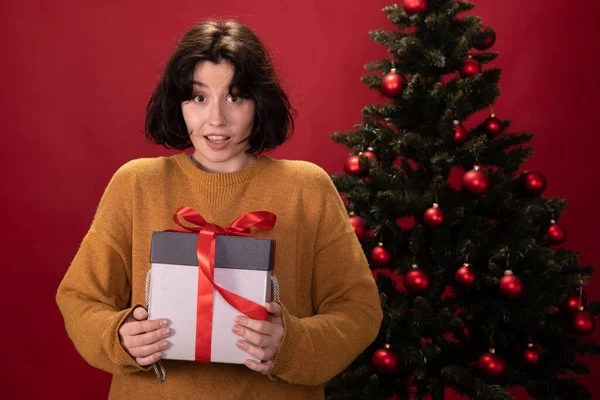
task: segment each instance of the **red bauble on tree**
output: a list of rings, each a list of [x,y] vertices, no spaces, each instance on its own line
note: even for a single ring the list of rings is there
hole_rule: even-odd
[[[496,137],[502,130],[502,123],[500,119],[498,119],[494,113],[491,113],[489,117],[484,121],[483,128],[485,132],[493,137]]]
[[[546,188],[547,183],[544,175],[539,172],[535,171],[529,171],[531,172],[526,172],[522,175],[521,179],[523,190],[528,194],[532,196],[537,196],[542,194]]]
[[[366,223],[364,219],[355,215],[352,211],[349,215],[349,219],[352,226],[359,240],[363,238],[365,238],[364,237],[366,233]]]
[[[406,289],[409,294],[414,295],[425,295],[428,291],[430,286],[430,282],[429,277],[426,272],[421,269],[419,269],[417,265],[413,263],[412,269],[405,273],[403,278],[403,282]]]
[[[344,165],[344,170],[347,174],[360,177],[363,177],[367,175],[368,171],[365,164],[357,154],[352,156],[348,157]]]
[[[500,292],[506,297],[511,299],[515,299],[521,296],[523,290],[523,286],[521,280],[516,276],[515,276],[511,270],[505,270],[505,276],[500,279],[500,285],[499,283]]]
[[[571,314],[575,313],[579,311],[580,307],[583,307],[587,305],[586,299],[582,296],[578,294],[568,295],[563,305],[562,310],[564,313]]]
[[[383,247],[383,243],[379,243],[372,251],[370,257],[371,265],[375,267],[385,267],[390,263],[391,259],[391,255],[389,251]]]
[[[465,173],[462,180],[463,188],[472,194],[477,195],[482,195],[488,190],[489,186],[489,178],[487,174],[479,169],[479,166],[475,165],[473,169]]]
[[[469,134],[469,132],[466,127],[463,126],[460,122],[455,120],[454,122],[453,120],[454,126],[454,133],[453,138],[455,143],[459,145],[464,143],[468,138]]]
[[[475,274],[470,267],[469,263],[465,263],[462,267],[458,269],[455,275],[455,279],[458,284],[462,287],[466,289],[470,288],[473,284],[476,278]]]
[[[432,207],[426,210],[423,217],[423,222],[428,226],[432,228],[436,227],[442,224],[444,219],[443,212],[439,207],[437,203],[434,203]]]
[[[387,97],[392,98],[399,96],[403,90],[404,78],[400,75],[396,73],[396,69],[392,68],[389,73],[385,75],[382,79],[380,88],[383,95]]]
[[[551,220],[551,224],[547,230],[548,240],[550,244],[555,245],[560,245],[566,240],[567,236],[567,232],[565,228],[561,225],[557,223],[553,220]]]
[[[595,330],[596,324],[595,318],[589,311],[584,311],[584,307],[580,307],[579,309],[573,316],[570,327],[573,334],[580,336],[586,336],[590,334]]]
[[[504,359],[496,354],[494,349],[490,349],[489,352],[484,354],[480,356],[478,361],[478,365],[480,369],[485,376],[490,379],[496,379],[500,378],[504,375],[505,369],[505,363]]]
[[[540,353],[534,348],[532,343],[529,343],[527,348],[523,353],[523,361],[527,366],[532,367],[537,365],[539,361],[540,357]]]
[[[485,38],[474,45],[473,47],[477,49],[482,51],[487,50],[492,47],[495,43],[496,39],[496,34],[491,28],[487,27],[482,27],[480,31],[487,36]]]
[[[372,163],[376,163],[378,159],[377,160],[377,156],[375,153],[373,148],[371,147],[370,147],[365,151],[360,154],[364,156]]]
[[[404,231],[408,231],[413,229],[416,223],[415,217],[411,216],[404,216],[406,217],[401,217],[396,219],[396,224],[400,229]]]
[[[395,353],[389,350],[389,346],[386,344],[386,348],[377,350],[372,357],[372,365],[375,371],[381,374],[390,374],[396,371],[398,364],[398,358]]]
[[[405,12],[409,15],[413,15],[417,13],[421,13],[427,11],[428,5],[428,1],[426,0],[404,0],[403,2],[403,6],[402,6]]]
[[[465,79],[465,78],[474,76],[482,72],[482,67],[480,63],[469,56],[469,57],[464,63],[461,67],[459,71],[462,78]]]

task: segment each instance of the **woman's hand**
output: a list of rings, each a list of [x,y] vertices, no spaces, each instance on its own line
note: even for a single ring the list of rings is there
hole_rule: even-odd
[[[249,368],[258,372],[267,373],[271,367],[282,341],[284,331],[283,326],[281,306],[278,303],[273,302],[264,304],[269,314],[269,321],[254,320],[246,316],[240,316],[236,317],[232,332],[247,340],[238,340],[236,343],[237,347],[245,351],[250,355],[263,362],[261,364],[249,359],[245,360],[245,365]]]
[[[168,345],[167,340],[160,340],[170,336],[170,330],[167,326],[167,319],[147,320],[148,315],[145,309],[137,306],[119,329],[120,342],[122,346],[136,361],[141,366],[148,366],[160,360],[162,356],[161,351],[167,349]]]

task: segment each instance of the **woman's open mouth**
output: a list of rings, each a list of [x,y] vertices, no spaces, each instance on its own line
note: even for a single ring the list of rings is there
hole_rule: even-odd
[[[209,147],[214,150],[220,150],[226,147],[231,140],[231,137],[222,135],[205,135],[206,142]]]

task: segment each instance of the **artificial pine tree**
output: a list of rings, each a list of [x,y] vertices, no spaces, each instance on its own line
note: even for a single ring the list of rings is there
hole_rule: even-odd
[[[394,32],[371,31],[372,39],[388,48],[389,57],[367,64],[365,69],[376,72],[362,78],[363,82],[388,98],[384,104],[368,105],[362,110],[364,123],[345,133],[335,132],[331,138],[353,150],[344,167],[346,173],[331,176],[347,206],[351,222],[377,278],[384,317],[379,335],[371,346],[327,386],[328,400],[373,399],[443,398],[446,388],[476,399],[512,399],[508,386],[523,386],[534,399],[580,399],[592,397],[588,389],[576,380],[575,374],[590,373],[576,355],[599,353],[600,346],[584,337],[594,330],[600,302],[587,304],[582,289],[594,272],[590,266],[579,266],[577,253],[553,247],[565,241],[567,230],[556,221],[566,205],[566,200],[542,197],[547,182],[542,173],[518,171],[532,153],[530,133],[509,133],[510,122],[493,114],[469,131],[462,122],[475,112],[492,107],[499,94],[500,70],[487,67],[498,55],[488,51],[495,42],[495,31],[483,25],[479,17],[462,15],[475,6],[467,1],[443,0],[405,0],[402,6],[395,5],[382,9],[395,27]]]

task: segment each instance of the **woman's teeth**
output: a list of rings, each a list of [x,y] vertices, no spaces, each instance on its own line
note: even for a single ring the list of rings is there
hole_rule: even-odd
[[[217,143],[222,143],[228,140],[229,138],[230,137],[216,135],[212,135],[210,136],[206,136],[206,138],[212,142]]]

